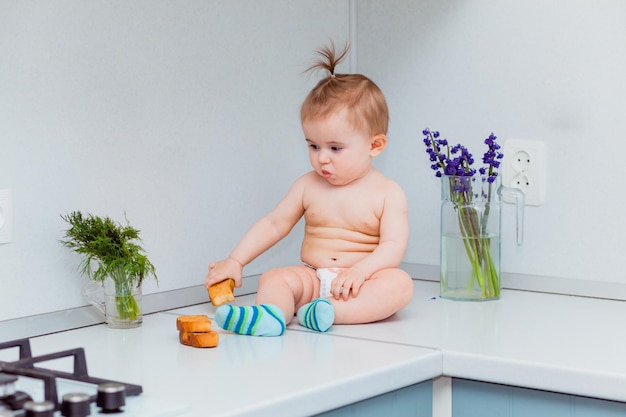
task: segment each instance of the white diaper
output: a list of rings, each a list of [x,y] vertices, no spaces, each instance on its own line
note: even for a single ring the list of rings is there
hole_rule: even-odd
[[[331,285],[334,278],[342,271],[346,269],[344,268],[330,267],[332,268],[316,268],[316,274],[320,281],[320,292],[319,296],[324,298],[331,296]]]

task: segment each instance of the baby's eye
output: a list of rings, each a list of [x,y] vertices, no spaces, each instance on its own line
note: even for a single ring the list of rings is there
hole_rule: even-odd
[[[330,148],[333,152],[337,152],[343,149],[341,148],[343,147],[337,146],[331,146]]]
[[[309,148],[313,150],[319,150],[319,146],[315,144],[309,144]]]

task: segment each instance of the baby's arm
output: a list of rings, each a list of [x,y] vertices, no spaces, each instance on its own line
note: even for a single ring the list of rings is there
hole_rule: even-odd
[[[402,261],[408,242],[409,231],[408,218],[408,207],[405,193],[398,184],[392,182],[385,198],[384,208],[380,220],[380,235],[379,244],[373,252],[343,272],[333,281],[331,291],[335,298],[342,298],[347,300],[350,294],[356,297],[362,284],[376,272],[388,268],[396,268]],[[339,287],[343,287],[341,296],[339,292]]]
[[[300,179],[295,182],[286,195],[273,210],[256,222],[248,231],[233,250],[227,259],[210,264],[204,283],[207,288],[212,285],[228,278],[234,278],[236,287],[241,287],[243,267],[270,248],[287,235],[302,216],[304,212],[302,203],[303,181]]]

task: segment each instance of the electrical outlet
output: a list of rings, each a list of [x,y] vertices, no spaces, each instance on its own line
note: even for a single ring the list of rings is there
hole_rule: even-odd
[[[0,191],[0,243],[8,243],[12,241],[12,193],[10,189],[4,189]]]
[[[506,141],[503,147],[503,152],[502,185],[509,187],[514,187],[520,189],[524,194],[525,205],[538,206],[542,205],[545,200],[546,187],[545,162],[545,146],[543,142],[527,140],[510,139]],[[510,197],[505,196],[504,201],[510,203],[515,203]]]
[[[530,191],[530,180],[528,176],[523,171],[513,177],[513,178],[511,182],[511,186],[517,188],[518,188],[523,192],[525,196],[525,201]]]

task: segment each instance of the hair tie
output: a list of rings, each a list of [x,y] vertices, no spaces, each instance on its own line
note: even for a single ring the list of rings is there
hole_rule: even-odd
[[[336,78],[334,73],[332,72],[331,71],[330,77],[331,79],[335,79]]]

